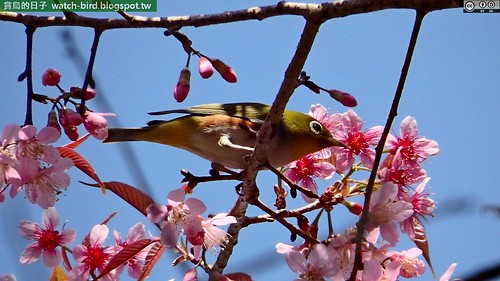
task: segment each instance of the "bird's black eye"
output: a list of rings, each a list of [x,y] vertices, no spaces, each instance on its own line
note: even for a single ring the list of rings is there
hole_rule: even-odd
[[[310,123],[310,127],[311,131],[315,134],[320,134],[322,132],[323,128],[323,126],[317,121],[311,121]]]

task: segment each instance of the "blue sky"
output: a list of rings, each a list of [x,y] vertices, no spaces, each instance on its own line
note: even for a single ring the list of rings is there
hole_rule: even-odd
[[[485,205],[499,204],[500,192],[495,176],[497,172],[500,109],[498,78],[500,74],[500,39],[498,14],[464,14],[460,8],[430,13],[424,21],[394,128],[397,132],[400,121],[407,115],[416,117],[421,134],[438,142],[442,153],[426,163],[424,168],[432,179],[428,185],[438,206],[435,217],[426,224],[433,264],[439,275],[453,262],[457,262],[456,276],[462,276],[500,260],[498,234],[500,230],[499,218],[483,209]],[[147,112],[214,102],[252,101],[270,103],[277,92],[304,25],[304,20],[299,17],[286,16],[268,19],[181,30],[193,41],[193,47],[210,56],[219,58],[232,66],[238,74],[238,84],[227,84],[217,75],[206,81],[196,74],[196,59],[190,63],[193,71],[190,96],[180,105],[172,98],[172,91],[186,57],[179,43],[172,38],[163,36],[162,29],[118,30],[105,31],[101,40],[94,71],[99,93],[105,96],[108,105],[101,99],[88,104],[93,110],[117,113],[110,124],[126,126],[141,126],[151,119]],[[323,24],[304,69],[315,82],[325,87],[343,90],[355,95],[360,105],[354,110],[366,123],[366,127],[384,124],[396,87],[414,20],[414,12],[406,10],[390,10],[336,19]],[[114,144],[104,145],[95,140],[89,140],[76,150],[91,162],[101,178],[106,181],[122,181],[143,188],[159,202],[165,202],[167,191],[180,187],[180,169],[185,168],[196,174],[205,174],[210,166],[207,161],[174,148],[147,143],[131,144],[147,181],[147,186],[133,177],[126,163],[132,158],[121,153],[121,145]],[[79,230],[78,241],[96,224],[115,211],[120,211],[108,226],[125,234],[133,224],[141,220],[152,233],[157,234],[155,227],[111,193],[104,198],[99,190],[86,188],[77,181],[91,181],[74,168],[70,172],[72,183],[56,205],[63,221],[68,220],[67,226]],[[292,280],[295,276],[274,249],[276,242],[289,243],[289,235],[278,223],[261,225],[243,231],[227,270],[248,272],[257,280]],[[35,34],[33,70],[35,91],[54,96],[57,92],[41,85],[39,78],[46,68],[54,67],[63,74],[61,87],[81,86],[83,77],[80,72],[86,65],[76,64],[68,59],[60,32],[69,31],[74,36],[78,49],[87,59],[93,34],[90,29],[52,27],[39,29]],[[25,83],[17,83],[17,78],[24,68],[25,38],[23,25],[3,22],[0,26],[0,67],[1,77],[0,127],[12,122],[20,124],[24,121]],[[0,273],[14,272],[20,280],[35,280],[49,273],[39,262],[21,267],[17,261],[22,250],[29,242],[17,236],[17,222],[22,219],[40,221],[41,210],[19,196],[0,204]],[[226,1],[185,2],[160,5],[156,16],[203,14],[250,7],[238,2]],[[236,199],[232,182],[200,185],[193,196],[206,202],[209,212],[217,213],[229,210]],[[298,88],[288,105],[290,109],[307,112],[311,104],[321,103],[333,113],[347,110],[325,95],[315,95],[303,88]],[[170,263],[174,256],[166,254],[152,273],[152,280],[179,279],[184,269],[171,268]],[[263,171],[258,178],[263,200],[272,205],[272,187],[275,177]],[[334,214],[334,225],[338,233],[353,223],[353,218],[338,207]],[[35,123],[39,128],[45,124],[49,106],[35,105]],[[400,246],[400,251],[413,246],[406,240]],[[429,271],[418,280],[430,280],[432,276]],[[302,202],[297,198],[290,206],[299,206]],[[248,214],[261,214],[252,207]]]

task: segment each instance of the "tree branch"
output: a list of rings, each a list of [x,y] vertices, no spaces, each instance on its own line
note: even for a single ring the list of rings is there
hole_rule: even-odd
[[[363,209],[361,216],[357,224],[357,230],[356,245],[354,266],[349,280],[356,280],[357,272],[362,269],[362,245],[364,241],[364,234],[367,225],[371,198],[373,191],[375,181],[386,141],[394,120],[397,115],[397,111],[404,87],[415,47],[422,22],[427,12],[417,11],[414,25],[404,63],[402,67],[400,78],[397,87],[390,110],[383,132],[376,148],[376,153],[372,169],[365,191],[365,197]]]
[[[27,25],[25,31],[27,40],[26,55],[26,63],[24,72],[19,76],[18,81],[20,82],[27,78],[27,90],[26,109],[26,113],[24,125],[33,125],[32,112],[33,96],[34,94],[32,76],[32,64],[33,42],[33,36],[36,28],[31,25]]]
[[[262,20],[272,17],[286,15],[292,15],[301,16],[307,19],[326,20],[358,14],[394,8],[422,10],[428,12],[441,9],[463,7],[463,1],[457,0],[371,0],[351,0],[349,1],[341,1],[327,2],[319,4],[297,3],[282,1],[275,5],[264,6],[213,14],[185,16],[153,17],[148,17],[128,15],[127,19],[121,18],[93,18],[74,14],[70,17],[39,16],[10,12],[0,12],[0,21],[18,22],[26,25],[31,24],[36,27],[59,26],[80,26],[103,30],[122,28],[161,28],[176,29],[187,26],[197,27],[249,20]]]
[[[82,87],[82,93],[85,93],[89,85],[94,88],[95,88],[93,77],[93,69],[97,52],[98,44],[103,31],[96,29],[94,32],[94,37],[91,49],[91,53],[89,58],[89,62],[87,68],[84,80]],[[85,105],[85,99],[81,99],[81,106],[79,110],[79,111],[82,115],[86,110]]]

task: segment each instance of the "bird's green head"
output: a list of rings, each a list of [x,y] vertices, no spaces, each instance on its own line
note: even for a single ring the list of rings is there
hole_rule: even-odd
[[[316,119],[306,114],[289,110],[285,110],[282,121],[278,129],[279,140],[282,145],[289,146],[290,150],[289,152],[294,159],[298,159],[310,153],[332,146],[340,146],[345,147],[345,144],[335,139],[327,128]]]

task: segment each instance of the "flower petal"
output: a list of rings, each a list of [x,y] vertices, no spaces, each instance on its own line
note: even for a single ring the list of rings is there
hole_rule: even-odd
[[[102,245],[102,244],[107,237],[109,232],[108,226],[101,224],[98,225],[95,225],[91,230],[89,239],[90,245],[95,246]]]
[[[42,254],[43,261],[46,266],[50,268],[52,268],[56,267],[59,263],[61,259],[61,256],[59,252],[55,249],[45,249]]]
[[[59,222],[59,215],[57,211],[54,207],[49,207],[43,212],[42,219],[43,224],[45,227],[45,229],[53,229],[58,226]]]
[[[29,221],[21,221],[18,226],[19,231],[20,235],[27,239],[32,240],[34,240],[34,237],[37,232],[41,231],[41,227],[36,223]]]
[[[34,262],[37,261],[40,256],[42,252],[42,248],[38,247],[38,243],[32,243],[24,249],[19,260],[21,264],[29,264]]]

